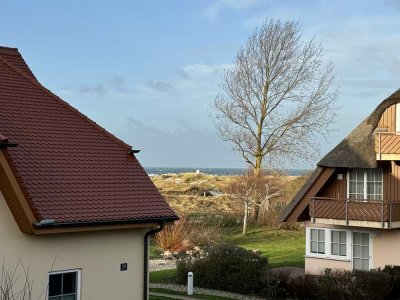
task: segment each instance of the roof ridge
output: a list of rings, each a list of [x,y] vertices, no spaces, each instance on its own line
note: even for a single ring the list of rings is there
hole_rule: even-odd
[[[46,92],[50,96],[56,100],[60,101],[60,104],[64,105],[68,109],[78,114],[79,116],[95,126],[102,132],[108,136],[113,139],[121,145],[129,149],[132,149],[132,146],[126,143],[109,132],[104,128],[72,106],[68,103],[52,92],[45,87],[37,80],[35,80],[19,69],[7,61],[7,60],[0,56],[0,60],[10,68],[17,73],[22,76],[27,80]],[[22,56],[18,51],[18,54]]]

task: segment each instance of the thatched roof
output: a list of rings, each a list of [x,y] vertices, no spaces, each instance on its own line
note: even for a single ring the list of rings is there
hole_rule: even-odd
[[[400,89],[386,99],[382,101],[370,115],[363,121],[344,139],[332,150],[323,158],[317,163],[318,166],[331,167],[360,168],[376,168],[377,164],[374,146],[374,135],[373,133],[377,126],[382,115],[388,107],[399,102],[400,102]]]

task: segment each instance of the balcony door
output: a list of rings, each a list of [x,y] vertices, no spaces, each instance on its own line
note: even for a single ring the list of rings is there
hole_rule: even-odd
[[[370,233],[366,232],[361,232],[353,231],[353,237],[352,241],[353,243],[352,248],[353,246],[352,257],[352,268],[355,270],[363,270],[368,271],[371,267],[371,261],[372,257],[371,252]]]
[[[398,134],[400,131],[400,105],[398,102],[396,105],[396,125],[395,130]]]
[[[347,176],[348,182],[347,188],[348,194],[349,199],[375,200],[383,200],[383,170],[379,168],[373,169],[350,169]]]

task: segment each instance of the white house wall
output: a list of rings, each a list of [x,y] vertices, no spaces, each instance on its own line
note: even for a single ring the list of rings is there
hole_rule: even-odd
[[[143,291],[143,240],[145,229],[133,229],[99,232],[59,234],[38,236],[21,233],[1,193],[0,194],[0,256],[4,261],[5,268],[14,268],[20,259],[33,281],[33,300],[45,298],[48,281],[48,272],[75,269],[81,269],[81,300],[131,300],[142,299]],[[128,263],[128,271],[120,271],[120,263]],[[22,277],[22,268],[18,275]]]

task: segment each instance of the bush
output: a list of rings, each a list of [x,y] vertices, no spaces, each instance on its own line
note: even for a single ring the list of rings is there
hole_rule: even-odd
[[[187,250],[194,246],[206,246],[220,241],[221,231],[219,227],[215,226],[210,226],[201,222],[194,222],[185,216],[181,216],[179,221],[178,221],[173,225],[168,225],[160,232],[155,235],[154,242],[161,250],[168,250],[172,252],[177,252]]]
[[[301,232],[304,231],[304,227],[300,225],[302,224],[298,222],[284,222],[279,224],[279,229],[281,229],[285,230]]]
[[[164,250],[168,250],[173,252],[178,251],[184,249],[189,246],[187,244],[187,239],[189,235],[188,226],[189,228],[189,222],[185,216],[181,216],[179,221],[178,221],[173,225],[167,225],[162,231],[157,233],[154,237],[154,243],[160,248]]]
[[[287,277],[287,281],[282,280],[281,284],[281,288],[289,294],[291,298],[298,299],[317,299],[318,287],[318,281],[316,276],[306,274],[302,276]]]
[[[392,281],[391,285],[392,289],[390,295],[389,294],[389,299],[399,299],[400,293],[400,266],[396,266],[388,265],[384,267],[383,272],[390,275],[392,277]]]
[[[356,270],[352,271],[331,270],[327,269],[322,276],[319,277],[318,288],[318,295],[320,299],[374,299],[378,300],[387,298],[391,289],[391,276],[381,271],[360,271]]]
[[[390,295],[395,295],[392,291],[392,276],[382,271],[354,271],[334,270],[326,269],[324,273],[318,276],[312,275],[305,275],[297,277],[290,277],[286,276],[280,278],[281,281],[280,286],[282,290],[286,291],[286,296],[295,299],[325,299],[329,300],[366,299],[396,299]]]
[[[240,293],[250,294],[262,293],[265,288],[265,277],[268,262],[266,258],[261,257],[253,252],[228,244],[219,244],[207,247],[188,256],[177,261],[177,281],[182,284],[185,284],[187,280],[187,272],[194,272],[194,286]]]
[[[201,213],[195,214],[190,214],[190,217],[193,222],[200,223],[204,226],[207,227],[211,227],[223,229],[226,228],[234,228],[239,226],[241,222],[242,216],[241,214],[233,213],[234,212],[226,213],[218,212],[220,213],[210,214]]]

